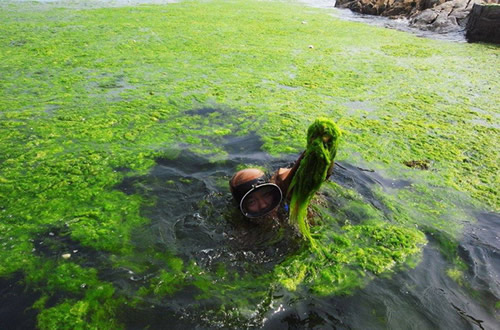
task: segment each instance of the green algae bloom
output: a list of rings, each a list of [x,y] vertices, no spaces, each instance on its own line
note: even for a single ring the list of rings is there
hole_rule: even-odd
[[[128,327],[126,312],[179,303],[175,295],[189,294],[195,301],[187,315],[201,315],[199,323],[209,326],[258,327],[271,305],[282,302],[272,293],[281,289],[299,300],[312,294],[322,296],[352,294],[371,280],[417,264],[427,234],[454,265],[448,275],[459,283],[464,281],[457,241],[465,223],[473,222],[466,207],[499,209],[498,127],[499,81],[497,45],[459,44],[419,38],[405,33],[339,20],[324,12],[290,2],[238,1],[189,1],[168,5],[113,8],[64,8],[62,3],[0,2],[0,262],[0,276],[39,298],[32,306],[37,312],[37,326],[42,329],[67,328],[115,329]],[[315,226],[301,228],[325,252],[319,257],[304,246],[271,269],[248,262],[236,269],[224,264],[209,266],[197,264],[166,237],[161,245],[151,237],[158,224],[148,211],[161,201],[152,188],[138,181],[128,192],[118,188],[132,177],[151,177],[158,158],[175,159],[187,150],[203,156],[212,164],[228,162],[231,151],[224,148],[227,137],[257,136],[268,155],[294,154],[305,148],[307,124],[321,116],[333,119],[342,129],[342,147],[336,159],[376,170],[386,177],[412,181],[410,186],[400,189],[372,188],[381,209],[374,208],[354,190],[328,183],[322,185],[316,195],[328,196],[328,204],[314,203]],[[162,185],[178,193],[198,183],[195,177],[162,181]],[[227,179],[221,175],[211,187],[223,205]],[[406,168],[405,162],[425,159],[430,165],[429,172]],[[226,219],[215,211],[211,222],[202,225],[220,230]],[[175,206],[176,201],[166,201],[165,210]],[[60,257],[69,252],[73,255],[66,261]]]
[[[307,209],[312,198],[326,179],[334,164],[334,160],[337,150],[339,138],[341,134],[340,131],[334,122],[325,118],[319,118],[308,128],[307,135],[307,146],[304,155],[288,189],[287,195],[290,196],[290,213],[289,222],[298,227],[302,235],[314,245],[309,229],[307,221]]]

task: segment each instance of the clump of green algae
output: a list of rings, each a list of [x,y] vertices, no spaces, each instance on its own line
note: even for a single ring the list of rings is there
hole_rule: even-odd
[[[323,182],[327,179],[328,173],[333,167],[335,156],[337,152],[338,142],[341,134],[334,122],[326,118],[319,118],[314,121],[308,129],[307,134],[307,146],[304,155],[288,189],[287,196],[290,196],[290,209],[289,222],[298,227],[302,235],[306,238],[314,245],[314,242],[310,234],[309,227],[307,220],[307,209],[311,200],[320,187]]]
[[[51,227],[69,228],[68,235],[85,246],[112,254],[108,258],[116,267],[125,264],[139,271],[147,271],[148,266],[128,259],[137,252],[131,242],[131,232],[149,221],[139,214],[142,206],[153,203],[137,195],[126,195],[112,188],[130,173],[147,173],[165,149],[183,140],[186,148],[222,159],[224,152],[218,145],[222,133],[239,129],[239,135],[256,126],[268,152],[298,152],[303,146],[305,124],[320,115],[332,117],[344,129],[344,146],[339,155],[340,159],[357,160],[355,155],[399,175],[416,176],[415,172],[401,170],[398,164],[415,159],[430,159],[435,171],[419,175],[426,182],[467,191],[494,209],[498,209],[498,149],[495,143],[499,135],[494,106],[498,103],[498,69],[489,65],[498,61],[498,47],[475,44],[456,44],[420,39],[401,33],[332,19],[324,13],[290,4],[251,1],[221,2],[191,2],[163,6],[86,10],[60,9],[40,4],[1,4],[0,63],[0,131],[0,240],[0,276],[23,273],[27,283],[42,293],[39,327],[86,322],[95,327],[114,327],[120,294],[110,284],[96,278],[94,268],[56,266],[63,280],[54,280],[44,269],[55,264],[51,257],[37,254],[34,239]],[[414,216],[423,210],[429,232],[447,227],[441,216],[454,205],[445,199],[433,199],[426,184],[393,195],[382,193],[395,213],[394,220],[404,227],[422,221]],[[306,268],[291,266],[275,273],[286,288],[294,289],[304,283],[322,294],[348,292],[360,283],[347,268],[338,268],[337,277],[326,274],[321,278],[339,278],[328,286],[311,284],[321,263],[313,259]],[[221,126],[214,127],[215,120],[185,113],[189,109],[212,102],[244,111],[245,116],[227,119]],[[157,294],[169,294],[185,284],[184,277],[168,288],[161,286],[179,273],[178,267],[169,268],[167,259],[164,266],[174,276],[165,275]],[[194,276],[200,292],[216,292],[219,287],[207,277]],[[369,251],[338,254],[358,257],[359,265],[371,270],[386,269],[363,261],[362,255],[373,255]],[[77,295],[70,275],[90,284]],[[352,243],[356,233],[347,227],[335,237],[346,237]],[[59,296],[55,306],[44,306],[44,297]],[[460,224],[450,222],[452,239],[459,233]],[[399,200],[409,200],[413,205],[398,207]],[[105,314],[91,306],[106,305]],[[236,279],[227,281],[228,291]],[[241,282],[255,283],[255,277]],[[101,295],[99,287],[109,288]]]

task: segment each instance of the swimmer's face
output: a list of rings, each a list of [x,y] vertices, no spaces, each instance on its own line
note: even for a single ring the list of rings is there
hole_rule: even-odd
[[[246,198],[244,202],[244,208],[250,213],[256,214],[260,213],[269,208],[275,205],[274,200],[273,187],[262,187],[264,188],[258,189]]]

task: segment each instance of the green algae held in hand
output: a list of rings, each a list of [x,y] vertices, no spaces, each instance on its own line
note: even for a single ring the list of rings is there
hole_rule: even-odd
[[[289,220],[292,224],[297,226],[303,236],[313,242],[306,219],[307,215],[307,208],[313,196],[319,189],[327,177],[328,171],[332,168],[338,145],[338,139],[341,135],[340,131],[334,122],[325,118],[319,118],[308,128],[307,137],[307,147],[298,169],[293,178],[287,193],[291,194],[290,199],[290,215]]]

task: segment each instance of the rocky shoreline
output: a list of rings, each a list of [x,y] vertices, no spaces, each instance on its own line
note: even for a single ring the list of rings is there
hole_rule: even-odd
[[[496,43],[500,44],[500,20],[500,0],[337,0],[335,4],[336,8],[346,8],[358,13],[372,15],[377,15],[392,18],[407,18],[410,26],[423,30],[431,31],[444,34],[449,33],[466,31],[468,41],[480,41]],[[470,20],[473,24],[467,24]],[[473,29],[473,33],[468,32]]]

